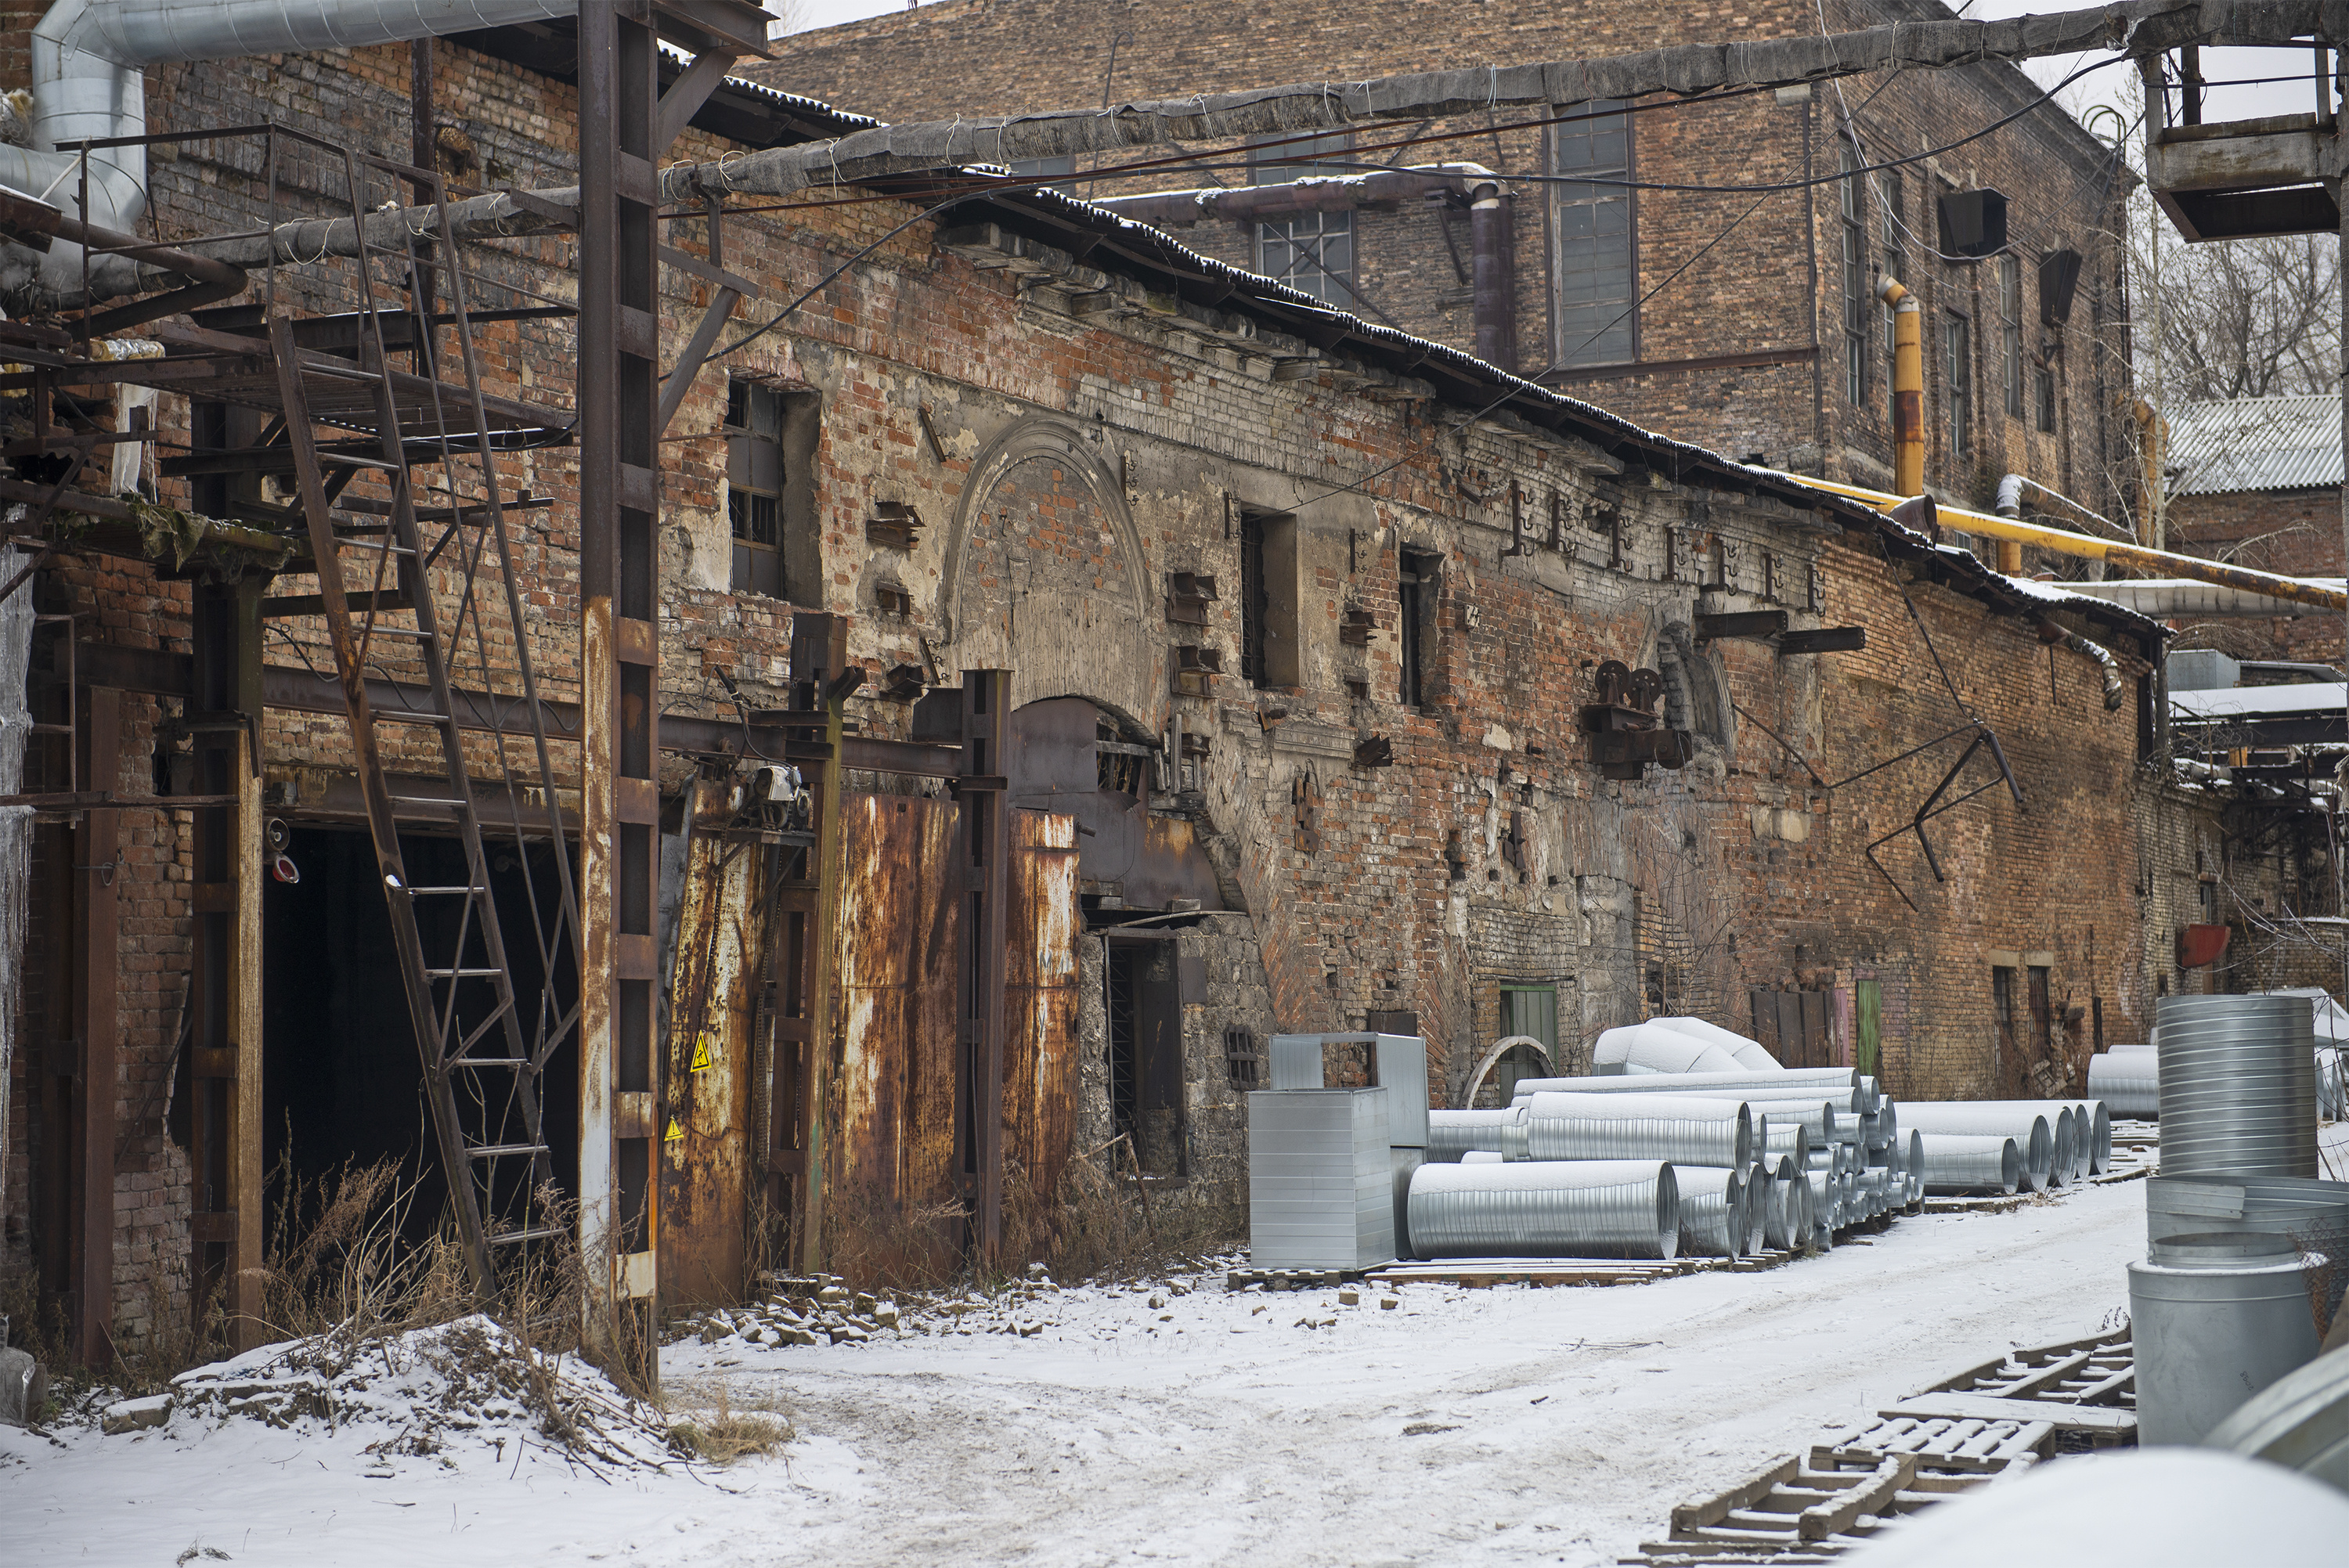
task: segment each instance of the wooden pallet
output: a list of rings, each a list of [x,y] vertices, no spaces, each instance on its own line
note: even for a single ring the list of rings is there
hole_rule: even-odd
[[[1703,1260],[1671,1260],[1545,1259],[1541,1260],[1466,1259],[1418,1263],[1397,1263],[1366,1272],[1365,1280],[1375,1284],[1449,1284],[1474,1288],[1512,1284],[1537,1286],[1635,1284],[1694,1273]]]
[[[1811,1449],[1809,1463],[1815,1470],[1878,1463],[1888,1455],[1915,1454],[1921,1473],[1991,1474],[2026,1468],[2048,1455],[2058,1428],[2048,1419],[1923,1418],[1893,1414],[1880,1416]]]
[[[2085,1429],[2134,1431],[2134,1361],[2129,1330],[2120,1328],[2064,1343],[2015,1351],[1964,1369],[1929,1386],[1918,1398],[1947,1399],[1961,1397],[2055,1407],[2065,1413],[2049,1418]],[[2126,1418],[2126,1428],[2114,1418]]]
[[[1366,1277],[1366,1271],[1357,1269],[1339,1270],[1260,1270],[1234,1268],[1226,1272],[1226,1292],[1239,1292],[1253,1288],[1273,1291],[1293,1291],[1336,1287],[1341,1284],[1361,1283]]]

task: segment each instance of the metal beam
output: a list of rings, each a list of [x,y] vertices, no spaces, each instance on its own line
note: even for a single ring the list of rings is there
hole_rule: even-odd
[[[971,1250],[974,1263],[988,1270],[999,1264],[1002,1235],[1006,965],[1009,841],[1008,818],[1010,672],[1000,670],[964,671],[961,696],[962,772],[954,782],[958,804],[957,864],[961,872],[958,1085],[959,1137],[972,1213]]]
[[[823,750],[812,808],[816,838],[805,882],[812,884],[814,909],[804,932],[800,1015],[804,1022],[799,1058],[800,1133],[794,1201],[795,1264],[802,1273],[821,1272],[826,1261],[825,1234],[827,1099],[835,1018],[839,920],[843,891],[843,704],[857,682],[845,677],[847,623],[834,615],[806,614],[793,616],[791,654],[794,709],[821,710],[824,717]]]
[[[73,1043],[79,1046],[70,1086],[75,1221],[72,1327],[77,1350],[84,1366],[105,1370],[113,1363],[116,1103],[120,979],[118,962],[120,918],[119,810],[91,810],[73,835],[74,914],[71,937],[74,981],[70,1002]],[[83,694],[77,742],[81,779],[111,788],[120,776],[120,691],[93,687]]]

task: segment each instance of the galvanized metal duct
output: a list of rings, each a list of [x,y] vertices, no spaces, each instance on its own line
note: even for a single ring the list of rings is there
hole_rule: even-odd
[[[1744,1167],[1752,1162],[1753,1120],[1744,1102],[1662,1096],[1600,1096],[1544,1093],[1532,1098],[1527,1126],[1527,1154],[1532,1161],[1663,1160],[1693,1164]]]
[[[1503,1109],[1429,1110],[1426,1157],[1430,1162],[1458,1162],[1466,1152],[1481,1150],[1508,1158],[1514,1143],[1521,1159],[1526,1109],[1520,1105]]]
[[[2102,1100],[2090,1099],[2080,1103],[2075,1114],[2085,1119],[2090,1131],[2086,1142],[2090,1159],[2089,1168],[2092,1174],[2103,1174],[2110,1168],[2112,1161],[2111,1111]]]
[[[2282,1237],[2305,1252],[2323,1254],[2333,1262],[2323,1277],[2322,1297],[2314,1301],[2322,1332],[2330,1330],[2349,1286],[2349,1182],[2293,1177],[2179,1177],[2166,1175],[2149,1179],[2146,1194],[2148,1243],[2160,1244],[2178,1235],[2214,1232],[2258,1233]]]
[[[1912,1133],[1920,1141],[1920,1174],[1923,1193],[1934,1195],[1995,1194],[2015,1194],[2023,1180],[2023,1158],[2013,1138],[1998,1134]]]
[[[2114,1114],[2127,1117],[2151,1117],[2158,1113],[2158,1053],[2149,1047],[2116,1048],[2089,1057],[2087,1088]]]
[[[1416,1254],[1430,1258],[1492,1256],[1547,1257],[1613,1255],[1661,1259],[1675,1257],[1679,1242],[1678,1184],[1672,1164],[1655,1161],[1557,1161],[1481,1164],[1428,1164],[1414,1173],[1408,1201],[1409,1230]]]
[[[2307,1299],[2304,1256],[2281,1236],[2250,1232],[2177,1236],[2155,1247],[2152,1257],[2128,1266],[2139,1443],[2145,1445],[2197,1443],[2255,1394],[2315,1358],[2319,1342]]]
[[[1728,1052],[1693,1036],[1658,1024],[1645,1023],[1607,1029],[1600,1034],[1593,1047],[1592,1066],[1600,1075],[1627,1076],[1749,1071]]]
[[[1863,1099],[1857,1109],[1872,1109],[1878,1092],[1874,1080],[1851,1068],[1784,1068],[1775,1072],[1746,1071],[1665,1075],[1638,1078],[1603,1075],[1592,1077],[1520,1079],[1516,1089],[1519,1097],[1535,1092],[1618,1093],[1677,1093],[1685,1090],[1786,1090],[1817,1084],[1824,1094],[1833,1088],[1861,1091]]]
[[[2313,1009],[2307,997],[2261,995],[2169,996],[2158,1000],[2162,1166],[2166,1174],[2261,1175],[2313,1177],[2318,1174]]]
[[[2268,1386],[2213,1428],[2202,1440],[2205,1447],[2225,1449],[2282,1466],[2349,1493],[2349,1355],[2325,1353]]]
[[[1912,1128],[1908,1133],[1908,1155],[1906,1162],[1907,1196],[1909,1206],[1914,1211],[1920,1208],[1925,1191],[1923,1181],[1923,1134]]]
[[[1508,1162],[1506,1156],[1500,1152],[1483,1150],[1470,1150],[1461,1153],[1458,1162],[1467,1164],[1503,1164]]]
[[[1740,1257],[1747,1253],[1746,1236],[1747,1173],[1727,1168],[1675,1165],[1673,1169],[1679,1191],[1680,1251],[1686,1255]]]
[[[1744,1090],[1688,1090],[1676,1088],[1665,1091],[1676,1099],[1696,1099],[1744,1104],[1772,1118],[1782,1128],[1799,1124],[1806,1128],[1812,1145],[1825,1144],[1838,1136],[1838,1129],[1847,1129],[1852,1125],[1848,1109],[1839,1110],[1834,1099],[1817,1100],[1805,1099],[1752,1098]],[[1526,1094],[1517,1103],[1530,1105],[1532,1097]]]
[[[1813,1226],[1813,1242],[1823,1250],[1832,1250],[1837,1231],[1841,1228],[1842,1221],[1837,1205],[1837,1175],[1825,1171],[1814,1170],[1803,1173],[1802,1181],[1809,1196]]]
[[[2052,1119],[2035,1102],[1958,1101],[1954,1102],[1909,1102],[1902,1109],[1910,1128],[1929,1133],[1958,1133],[2013,1138],[2022,1160],[2022,1185],[2033,1192],[2044,1191],[2051,1183],[2054,1140]]]
[[[1651,1019],[1650,1023],[1692,1035],[1730,1054],[1744,1069],[1764,1073],[1780,1073],[1785,1070],[1783,1064],[1755,1039],[1744,1037],[1700,1018],[1686,1016],[1669,1016]]]
[[[1786,1116],[1781,1109],[1775,1108],[1765,1116],[1768,1123],[1763,1142],[1764,1147],[1771,1156],[1789,1155],[1796,1170],[1807,1169],[1812,1147],[1810,1129],[1806,1121]]]

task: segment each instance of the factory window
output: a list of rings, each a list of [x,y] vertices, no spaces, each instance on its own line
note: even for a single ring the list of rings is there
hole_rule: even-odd
[[[1998,965],[1992,968],[1993,1014],[1997,1033],[1993,1071],[2001,1061],[2015,1059],[2014,1054],[2017,1050],[2016,971],[2011,966]]]
[[[1631,125],[1620,101],[1600,100],[1583,106],[1584,113],[1557,127],[1553,141],[1554,172],[1565,179],[1553,186],[1558,365],[1568,366],[1623,363],[1637,357],[1636,209],[1628,182],[1633,175]]]
[[[810,586],[818,577],[813,516],[814,448],[819,426],[820,401],[812,392],[778,387],[758,380],[739,377],[729,382],[724,434],[728,437],[727,500],[731,547],[730,587],[736,592],[786,598],[794,586]]]
[[[1954,459],[1966,459],[1971,456],[1971,426],[1972,388],[1969,320],[1964,316],[1952,312],[1944,317],[1945,382],[1950,456]]]
[[[2019,259],[2011,253],[1999,257],[1999,301],[2002,387],[2006,413],[2018,419],[2024,416],[2023,346],[2022,311],[2023,294]]]
[[[2031,1016],[2032,1038],[2037,1059],[2045,1060],[2053,1053],[2053,1012],[2050,985],[2051,971],[2047,967],[2033,965],[2027,968],[2028,1001]]]
[[[2036,428],[2043,433],[2054,433],[2056,428],[2056,411],[2055,379],[2051,366],[2042,365],[2034,367],[2033,377]]]
[[[1336,308],[1351,308],[1354,298],[1355,233],[1351,209],[1332,211],[1299,212],[1257,224],[1257,271]],[[1345,156],[1352,145],[1350,133],[1338,133],[1305,139],[1280,137],[1250,150],[1250,183],[1257,186],[1288,184],[1309,178],[1340,177],[1350,173]]]
[[[1228,1086],[1235,1090],[1254,1090],[1264,1087],[1262,1079],[1262,1051],[1257,1036],[1253,1031],[1243,1027],[1229,1027],[1224,1032]]]
[[[1259,688],[1299,685],[1298,609],[1295,521],[1286,514],[1242,509],[1239,528],[1240,567],[1241,673],[1249,685]]]
[[[1905,251],[1901,216],[1905,190],[1903,179],[1899,170],[1887,170],[1878,175],[1878,191],[1884,204],[1885,224],[1885,249],[1881,273],[1887,280],[1906,281]],[[1897,313],[1892,305],[1879,305],[1883,329],[1884,384],[1889,388],[1892,385],[1896,351],[1895,347]]]
[[[1398,699],[1403,706],[1419,707],[1426,697],[1427,674],[1432,663],[1430,644],[1435,623],[1435,601],[1440,584],[1441,556],[1405,548],[1401,553],[1398,583],[1399,614],[1397,637],[1400,681]]]
[[[1856,150],[1847,143],[1842,150],[1842,167],[1846,176],[1840,185],[1840,207],[1844,304],[1845,371],[1847,400],[1857,407],[1865,404],[1868,377],[1869,292],[1867,273],[1866,207],[1861,160]]]

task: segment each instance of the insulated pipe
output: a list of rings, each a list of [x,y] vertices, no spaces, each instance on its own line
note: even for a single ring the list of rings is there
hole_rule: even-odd
[[[1429,1258],[1494,1256],[1547,1257],[1598,1256],[1671,1259],[1679,1245],[1678,1188],[1673,1165],[1653,1160],[1423,1165],[1413,1173],[1407,1200],[1408,1228],[1415,1253]]]
[[[2349,609],[2349,590],[2322,582],[2277,575],[2207,560],[2055,529],[1934,503],[1933,513],[1968,532],[2015,540],[2056,552],[2286,599],[2338,614]],[[1778,470],[1763,470],[1779,479],[1864,501],[1887,512],[1905,503],[1908,497]],[[2098,585],[2065,583],[2065,590]],[[1908,494],[1921,497],[1921,490]]]
[[[1886,279],[1878,291],[1878,299],[1894,309],[1893,426],[1895,488],[1904,496],[1924,493],[1923,377],[1920,303],[1899,280]]]
[[[1763,1073],[1784,1072],[1784,1066],[1756,1041],[1699,1018],[1688,1016],[1665,1016],[1647,1020],[1651,1024],[1687,1034],[1718,1047],[1736,1058],[1743,1069]]]
[[[1673,1169],[1679,1193],[1680,1252],[1685,1255],[1739,1257],[1745,1255],[1747,1176],[1743,1171],[1726,1168],[1675,1165]]]
[[[1539,1094],[1530,1103],[1527,1123],[1527,1155],[1536,1161],[1643,1159],[1741,1167],[1752,1163],[1753,1120],[1744,1102],[1658,1096],[1601,1096]]]
[[[1473,256],[1473,313],[1477,356],[1504,370],[1514,373],[1516,367],[1516,304],[1513,274],[1512,204],[1509,193],[1496,182],[1477,186],[1471,196],[1470,222]]]
[[[34,106],[29,123],[36,150],[0,145],[0,184],[78,211],[81,160],[67,143],[142,136],[146,129],[143,67],[160,63],[350,48],[576,15],[576,0],[59,0],[31,30],[29,46]],[[88,161],[89,209],[79,216],[98,228],[137,232],[145,206],[146,157],[142,146],[92,150]],[[19,285],[36,274],[43,286],[58,294],[80,291],[79,251],[53,247],[47,255],[9,245],[0,275]],[[92,292],[137,293],[134,261],[94,255]]]
[[[2023,1180],[2023,1161],[2013,1138],[2002,1136],[1920,1132],[1914,1135],[1920,1142],[1920,1181],[1926,1194],[1952,1195],[1985,1193],[2013,1195]]]
[[[2191,617],[2298,618],[2319,614],[2313,606],[2244,589],[2177,579],[2115,579],[2099,582],[2067,582],[2062,584],[2065,591],[2113,603],[2156,619]],[[2336,586],[2340,579],[2306,579],[2319,586]]]
[[[1651,1023],[1614,1027],[1602,1032],[1593,1045],[1592,1066],[1603,1076],[1622,1077],[1640,1074],[1678,1076],[1704,1073],[1735,1073],[1751,1070],[1713,1043],[1687,1033]]]

